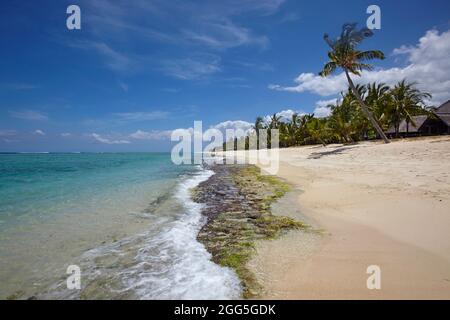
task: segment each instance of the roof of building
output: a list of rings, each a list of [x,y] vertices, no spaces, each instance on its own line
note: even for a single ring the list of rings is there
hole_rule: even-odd
[[[439,107],[435,112],[437,114],[442,114],[442,113],[446,114],[450,114],[450,100],[446,102]]]
[[[450,126],[450,113],[448,114],[444,114],[440,113],[442,114],[436,114],[436,116],[440,119],[448,126]]]
[[[410,121],[408,131],[410,133],[414,133],[418,132],[420,128],[428,118],[428,116],[426,115],[421,115],[417,116],[412,117],[414,124]],[[399,127],[399,133],[406,133],[407,131],[407,124],[406,120],[402,120]],[[392,134],[395,133],[395,127],[391,126],[387,132],[388,134]]]

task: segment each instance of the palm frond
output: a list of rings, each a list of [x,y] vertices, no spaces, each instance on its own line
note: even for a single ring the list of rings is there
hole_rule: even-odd
[[[383,52],[379,50],[371,50],[369,51],[363,51],[357,52],[356,57],[358,60],[365,61],[375,59],[381,59],[381,60],[385,59],[385,56]]]
[[[334,62],[328,62],[324,67],[322,71],[319,74],[320,76],[325,77],[333,73],[337,68],[338,67],[336,63]]]

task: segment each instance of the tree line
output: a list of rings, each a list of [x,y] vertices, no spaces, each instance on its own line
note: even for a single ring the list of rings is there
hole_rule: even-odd
[[[404,80],[391,87],[383,83],[372,83],[365,85],[354,85],[351,75],[360,76],[363,70],[372,70],[373,66],[367,62],[373,59],[384,59],[384,53],[378,50],[361,51],[356,48],[364,39],[373,35],[372,31],[366,28],[356,30],[356,23],[344,24],[341,34],[336,40],[332,40],[326,33],[324,39],[331,49],[328,53],[329,60],[319,74],[322,78],[331,75],[338,69],[342,69],[346,76],[349,86],[347,91],[341,93],[335,104],[329,105],[330,113],[329,117],[319,118],[312,114],[293,114],[291,119],[287,121],[275,113],[267,122],[261,117],[257,117],[251,133],[240,139],[245,139],[245,147],[249,149],[249,140],[251,135],[259,136],[259,131],[263,129],[269,129],[268,134],[270,139],[270,129],[279,129],[279,147],[286,147],[312,144],[349,143],[369,139],[382,138],[386,143],[390,143],[385,133],[389,128],[393,127],[397,137],[401,121],[406,121],[408,131],[411,125],[415,126],[414,116],[421,115],[431,115],[430,108],[424,103],[431,98],[431,94],[420,90],[416,87],[416,83]],[[236,149],[238,138],[223,145],[225,150]]]

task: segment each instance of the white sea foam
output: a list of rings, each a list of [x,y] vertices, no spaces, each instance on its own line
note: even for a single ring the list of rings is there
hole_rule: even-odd
[[[122,272],[122,277],[126,278],[127,289],[135,292],[139,298],[146,299],[236,299],[240,297],[241,291],[240,281],[234,271],[211,262],[211,256],[202,244],[197,241],[196,236],[205,222],[205,218],[201,214],[202,205],[192,201],[189,190],[212,176],[214,172],[207,170],[203,170],[194,176],[180,183],[176,195],[177,199],[182,203],[185,210],[177,219],[166,226],[156,235],[148,237],[136,256],[137,264]]]
[[[201,213],[203,205],[196,203],[191,199],[190,190],[213,175],[212,171],[202,169],[193,175],[182,180],[173,192],[175,199],[170,197],[159,205],[156,212],[148,214],[150,223],[148,228],[145,232],[124,238],[116,242],[93,248],[82,255],[81,266],[84,277],[82,281],[82,286],[88,286],[87,297],[97,299],[111,298],[140,299],[240,299],[242,290],[239,279],[233,270],[217,265],[211,261],[211,255],[197,239],[197,234],[206,221],[205,217]],[[54,298],[75,299],[79,298],[79,292],[65,290],[65,281],[54,285],[42,298]]]

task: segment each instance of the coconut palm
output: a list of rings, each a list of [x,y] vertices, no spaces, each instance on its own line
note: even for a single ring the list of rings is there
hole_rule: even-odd
[[[289,122],[282,126],[283,131],[282,129],[281,135],[283,136],[285,143],[286,146],[293,146],[297,144],[297,140],[298,130],[296,122],[294,116],[293,119]],[[282,140],[281,137],[280,140]]]
[[[293,113],[291,119],[291,121],[290,121],[295,129],[298,127],[299,117],[298,113]]]
[[[278,129],[281,123],[281,116],[278,116],[275,112],[270,118],[269,125],[269,129]]]
[[[259,140],[260,130],[263,129],[264,129],[264,119],[260,116],[258,116],[255,121],[255,123],[253,126],[254,131],[256,135],[256,148],[259,149]]]
[[[260,116],[258,116],[255,121],[255,123],[253,127],[253,129],[257,132],[261,129],[265,128],[264,127],[264,119]]]
[[[324,77],[328,76],[334,72],[339,68],[343,69],[350,87],[353,93],[357,99],[364,113],[371,123],[381,138],[387,143],[389,143],[388,139],[358,92],[350,76],[350,73],[359,76],[363,70],[372,70],[373,66],[364,62],[373,59],[384,59],[384,53],[378,50],[364,51],[357,50],[357,46],[366,38],[372,36],[373,32],[367,28],[356,30],[356,23],[351,24],[344,24],[341,35],[336,41],[332,41],[327,34],[323,35],[325,40],[332,50],[328,54],[330,61],[325,65],[323,70],[319,74]]]
[[[367,84],[367,94],[365,98],[366,103],[373,114],[376,120],[382,127],[384,126],[388,127],[389,124],[388,121],[389,120],[388,115],[389,107],[392,101],[391,96],[389,91],[390,87],[383,83],[376,84],[378,83]]]
[[[353,136],[356,134],[357,130],[355,127],[355,114],[357,111],[351,104],[349,99],[344,98],[341,102],[337,101],[335,105],[331,105],[327,106],[331,109],[331,115],[329,116],[327,125],[331,130],[333,136],[340,142],[348,143],[354,141]]]
[[[327,134],[326,119],[321,119],[315,118],[314,117],[310,118],[307,124],[307,131],[308,135],[305,139],[305,143],[315,143],[319,142],[320,143],[324,146],[326,146]]]
[[[422,92],[415,87],[416,83],[409,83],[405,80],[401,80],[391,91],[390,94],[392,98],[391,111],[391,121],[395,128],[396,137],[398,135],[400,122],[404,119],[406,122],[407,128],[406,128],[409,133],[409,124],[411,123],[416,126],[413,119],[415,115],[427,113],[427,112],[423,105],[426,99],[431,99],[431,94],[426,92]]]

